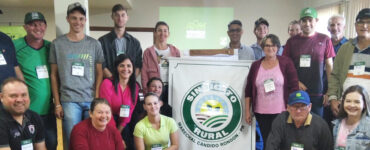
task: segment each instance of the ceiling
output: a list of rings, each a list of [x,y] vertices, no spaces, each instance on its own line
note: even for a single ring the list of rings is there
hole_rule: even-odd
[[[20,8],[29,7],[37,7],[48,8],[52,8],[54,3],[54,0],[0,0],[0,9],[3,7],[16,7]],[[89,6],[92,8],[107,8],[111,9],[113,5],[117,4],[118,3],[123,4],[126,8],[131,9],[131,0],[88,0]]]

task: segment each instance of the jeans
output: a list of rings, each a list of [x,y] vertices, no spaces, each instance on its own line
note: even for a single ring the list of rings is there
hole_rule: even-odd
[[[323,96],[310,96],[310,98],[312,105],[311,112],[316,114],[322,117],[323,117]]]
[[[91,102],[61,102],[61,104],[63,108],[64,113],[63,124],[64,135],[67,146],[69,145],[69,141],[71,132],[74,126],[82,120],[89,118],[89,111]]]
[[[55,115],[52,113],[49,114],[40,116],[43,122],[45,134],[45,143],[48,150],[56,150],[57,146],[57,135],[56,120]]]

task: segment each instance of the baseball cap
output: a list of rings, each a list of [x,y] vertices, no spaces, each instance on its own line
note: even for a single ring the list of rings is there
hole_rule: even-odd
[[[316,9],[311,7],[306,7],[308,8],[304,8],[301,12],[300,15],[300,19],[305,18],[303,17],[308,17],[317,18],[317,13]]]
[[[256,28],[261,24],[265,24],[268,28],[269,24],[268,21],[265,19],[261,17],[259,19],[255,21],[255,28]]]
[[[361,10],[356,17],[356,21],[358,21],[360,19],[366,18],[370,18],[370,8],[365,8]]]
[[[292,105],[296,103],[302,103],[308,105],[310,104],[310,98],[307,92],[300,90],[298,91],[296,91],[290,94],[289,96],[288,105]]]
[[[27,13],[26,13],[24,21],[25,24],[27,24],[33,21],[37,20],[44,21],[45,24],[46,22],[45,18],[43,14],[39,12],[29,12]]]
[[[82,3],[77,2],[73,3],[69,5],[68,4],[67,15],[68,15],[72,12],[76,10],[80,10],[81,13],[86,16],[86,11],[85,7],[84,7],[80,4]]]

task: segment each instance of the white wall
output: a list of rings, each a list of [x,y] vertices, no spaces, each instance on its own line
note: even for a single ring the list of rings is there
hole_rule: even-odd
[[[305,7],[305,0],[135,0],[131,3],[133,9],[128,12],[130,18],[129,19],[127,26],[132,27],[153,27],[159,18],[159,7],[164,6],[176,6],[180,7],[183,6],[206,7],[230,7],[234,8],[234,13],[235,19],[241,20],[243,24],[244,34],[241,42],[249,45],[255,43],[256,39],[252,31],[254,27],[254,21],[261,17],[263,17],[269,21],[270,25],[270,33],[274,33],[280,37],[281,43],[285,43],[288,37],[287,28],[288,24],[291,20],[298,19],[300,10]],[[113,26],[110,16],[110,10],[106,9],[105,10],[99,9],[101,10],[91,10],[90,15],[91,15],[90,22],[92,26]],[[175,29],[171,29],[171,32],[175,32]],[[224,28],[227,28],[226,23]]]
[[[312,0],[308,1],[309,4],[308,5],[315,8],[325,7],[330,5],[339,4],[341,2],[346,1],[350,1],[348,0]]]
[[[263,17],[269,21],[270,25],[270,33],[274,33],[280,37],[281,43],[285,43],[288,37],[287,28],[288,24],[291,20],[298,19],[300,10],[306,6],[311,4],[304,0],[131,0],[132,10],[129,10],[129,20],[127,26],[132,27],[153,27],[158,20],[159,16],[159,7],[164,6],[177,6],[179,7],[184,6],[207,7],[230,7],[234,8],[235,19],[240,19],[243,24],[244,34],[242,38],[242,43],[249,45],[255,43],[256,41],[255,37],[252,31],[254,26],[254,21],[261,17]],[[55,29],[54,12],[53,8],[6,8],[2,7],[4,14],[0,15],[0,21],[23,22],[24,14],[29,11],[37,10],[42,12],[46,17],[48,24],[47,32],[45,38],[49,40],[54,40],[56,32]],[[111,8],[107,8],[105,9],[90,9],[90,26],[114,26],[110,17]],[[224,28],[228,28],[226,24]],[[175,32],[174,28],[171,32]]]
[[[1,7],[1,9],[3,12],[3,14],[0,14],[0,24],[1,26],[8,25],[9,21],[10,22],[14,25],[24,25],[24,17],[27,12],[33,11],[37,11],[41,12],[44,16],[47,22],[47,29],[45,35],[45,39],[50,40],[56,39],[55,38],[56,32],[55,25],[54,12],[53,7],[49,8],[7,8]]]

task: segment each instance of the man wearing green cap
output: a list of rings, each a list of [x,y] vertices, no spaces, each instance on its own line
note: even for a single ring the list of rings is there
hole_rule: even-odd
[[[30,109],[34,111],[40,115],[42,119],[45,129],[45,141],[47,148],[51,150],[55,150],[57,145],[56,130],[56,120],[53,111],[51,107],[52,101],[51,87],[49,75],[50,73],[50,67],[48,61],[50,46],[50,42],[43,39],[44,37],[47,26],[45,18],[43,14],[39,12],[28,12],[25,16],[24,23],[25,25],[23,26],[27,34],[26,36],[13,41],[16,51],[16,56],[24,77],[26,84],[27,84],[31,102],[30,105]]]
[[[326,73],[329,78],[330,72],[331,74],[333,64],[332,57],[335,57],[335,54],[331,40],[329,37],[323,34],[315,32],[316,23],[318,22],[317,13],[314,8],[306,8],[301,11],[300,17],[300,22],[302,30],[302,34],[293,37],[288,40],[285,46],[283,54],[284,55],[292,59],[296,67],[299,80],[299,89],[306,91],[309,95],[311,100],[312,106],[311,111],[323,117],[323,103],[327,103],[324,100],[324,84],[323,80],[324,68],[326,68]]]

